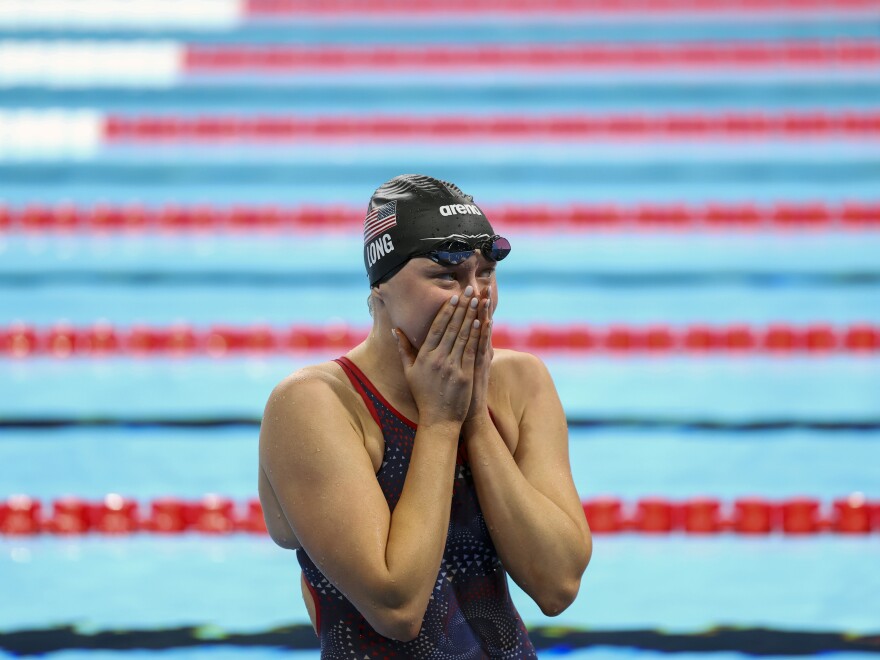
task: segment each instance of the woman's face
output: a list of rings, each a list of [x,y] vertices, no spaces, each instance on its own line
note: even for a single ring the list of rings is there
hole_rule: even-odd
[[[413,258],[385,284],[381,285],[383,302],[391,325],[404,331],[414,347],[420,348],[439,309],[454,295],[462,296],[467,286],[472,286],[478,299],[485,299],[491,286],[491,309],[493,313],[498,303],[498,294],[495,279],[496,263],[485,258],[479,251],[458,266],[442,266],[427,258]]]

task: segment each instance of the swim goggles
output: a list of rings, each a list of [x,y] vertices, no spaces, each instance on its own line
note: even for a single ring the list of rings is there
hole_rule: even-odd
[[[478,250],[488,259],[494,262],[500,261],[507,257],[511,250],[511,246],[507,238],[495,235],[489,238],[473,242],[462,239],[452,239],[444,241],[427,252],[422,253],[412,256],[426,257],[441,265],[450,266],[461,264],[468,259]]]

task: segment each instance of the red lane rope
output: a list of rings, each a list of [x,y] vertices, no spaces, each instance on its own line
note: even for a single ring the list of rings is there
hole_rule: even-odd
[[[610,204],[530,205],[509,204],[483,207],[496,226],[507,229],[587,231],[656,229],[719,230],[880,229],[880,201],[862,201],[840,204],[783,202],[767,205],[747,203],[712,203],[701,205],[648,203],[636,206],[621,206]],[[53,232],[66,231],[89,232],[231,232],[260,230],[305,232],[335,230],[350,232],[363,224],[363,210],[359,207],[337,205],[288,207],[266,206],[236,206],[232,207],[186,206],[147,207],[138,205],[79,207],[68,205],[51,206],[35,204],[21,207],[0,207],[0,232]]]
[[[747,535],[778,533],[789,535],[810,535],[822,533],[865,534],[880,530],[880,501],[867,501],[861,493],[855,493],[828,503],[805,497],[774,501],[758,497],[742,498],[729,502],[705,497],[676,501],[660,498],[644,498],[630,504],[614,497],[600,497],[582,501],[584,513],[594,533],[634,532],[648,534],[665,534],[679,532],[690,534],[717,534],[725,532]],[[98,502],[68,495],[45,505],[39,500],[23,495],[12,496],[0,502],[0,534],[12,536],[28,536],[46,533],[61,535],[150,533],[173,534],[192,532],[211,534],[228,534],[236,532],[267,533],[259,499],[251,499],[242,504],[224,496],[212,494],[197,500],[166,497],[153,500],[145,504],[118,494],[109,494]]]
[[[773,138],[798,139],[836,137],[858,139],[880,137],[880,112],[849,112],[836,114],[820,112],[773,114],[753,113],[647,115],[641,114],[603,116],[569,115],[531,117],[525,116],[368,117],[346,116],[309,118],[289,116],[261,117],[175,117],[171,116],[139,117],[109,116],[104,121],[104,140],[109,143],[191,141],[220,143],[234,141],[275,144],[279,141],[326,141],[374,140],[384,142],[408,142],[414,139],[441,141],[455,139],[502,141],[519,140],[722,139]]]
[[[315,48],[281,45],[277,46],[187,45],[184,58],[184,70],[197,73],[247,71],[270,73],[299,72],[307,74],[370,70],[423,72],[430,71],[495,71],[503,69],[566,70],[614,70],[629,68],[654,71],[679,67],[717,72],[720,67],[766,71],[768,67],[804,69],[832,66],[848,69],[855,67],[876,67],[880,62],[880,41],[865,40],[861,41],[815,41],[674,44],[598,44],[513,46],[493,45],[463,46],[368,46],[360,47],[330,46]]]
[[[876,355],[880,350],[880,326],[865,324],[837,327],[827,324],[797,326],[779,323],[759,328],[741,324],[725,326],[695,325],[684,327],[657,325],[639,327],[616,325],[601,328],[585,325],[534,325],[519,329],[501,325],[492,329],[494,347],[540,352],[565,352],[581,354],[723,354],[737,356],[749,354],[778,355],[796,354],[820,357],[831,354]],[[281,329],[264,326],[241,327],[216,325],[204,330],[185,323],[164,327],[139,325],[123,329],[104,323],[81,327],[61,323],[45,328],[18,323],[0,329],[0,357],[19,358],[46,356],[62,359],[72,357],[131,356],[135,357],[170,356],[176,357],[207,356],[216,358],[265,354],[347,350],[364,340],[370,330],[340,325],[324,327],[299,325]]]
[[[506,13],[515,14],[554,13],[599,15],[683,13],[692,14],[773,12],[843,11],[880,11],[880,4],[875,0],[372,0],[356,2],[349,0],[246,0],[245,15],[251,17],[264,17],[354,14],[436,14],[485,14]]]

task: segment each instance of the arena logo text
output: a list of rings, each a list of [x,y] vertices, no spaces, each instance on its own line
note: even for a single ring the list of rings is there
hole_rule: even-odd
[[[459,215],[483,215],[480,209],[476,205],[470,204],[456,204],[452,205],[446,205],[439,207],[439,211],[442,216]]]

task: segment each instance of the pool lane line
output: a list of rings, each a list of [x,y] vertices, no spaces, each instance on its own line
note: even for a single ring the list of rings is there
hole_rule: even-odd
[[[107,148],[126,147],[137,151],[175,146],[181,149],[211,146],[228,150],[237,149],[329,147],[386,149],[391,145],[422,143],[433,145],[459,142],[488,151],[512,144],[539,142],[544,146],[574,143],[612,145],[682,142],[677,148],[708,144],[717,149],[738,145],[742,141],[781,141],[784,146],[833,140],[860,146],[860,142],[880,140],[880,112],[871,110],[766,112],[745,111],[654,113],[636,112],[608,114],[584,113],[530,113],[423,115],[366,115],[319,114],[315,116],[273,113],[259,116],[220,114],[194,116],[183,114],[143,115],[106,114],[87,110],[0,110],[0,146],[14,158],[27,158],[27,154],[95,156]]]
[[[769,67],[797,70],[837,67],[866,70],[880,63],[880,40],[742,41],[697,43],[674,43],[518,44],[362,46],[307,47],[286,45],[260,46],[182,45],[182,74],[210,74],[252,71],[271,75],[302,72],[330,74],[355,71],[406,72],[418,71],[425,74],[455,70],[458,76],[463,73],[510,70],[532,72],[633,70],[637,71],[692,70],[712,70],[716,76],[725,69],[759,71]]]
[[[696,3],[689,0],[638,1],[623,0],[511,0],[368,0],[355,4],[345,0],[325,0],[321,2],[310,2],[306,0],[244,0],[242,15],[251,18],[291,19],[326,18],[337,20],[352,16],[362,19],[373,17],[384,19],[404,16],[412,18],[424,16],[434,20],[440,19],[465,20],[469,16],[487,15],[492,18],[516,17],[521,16],[533,22],[537,16],[568,17],[583,15],[593,18],[605,16],[646,18],[691,17],[720,14],[725,17],[749,15],[759,17],[763,20],[780,16],[809,16],[815,13],[857,13],[877,17],[880,10],[875,0],[765,0],[745,3],[726,0],[702,0]]]
[[[880,326],[867,323],[836,325],[829,323],[795,324],[777,322],[764,325],[695,323],[680,326],[660,323],[644,325],[620,324],[532,324],[524,326],[499,325],[493,328],[493,346],[540,353],[562,352],[571,355],[632,355],[638,357],[668,355],[687,355],[698,358],[714,355],[736,358],[751,356],[794,356],[820,359],[838,355],[869,358],[880,355]],[[219,322],[197,325],[182,321],[166,325],[138,323],[122,327],[103,321],[87,325],[75,325],[63,320],[47,326],[36,326],[20,320],[0,327],[0,357],[19,359],[46,356],[61,360],[73,357],[99,359],[115,356],[142,358],[174,357],[179,358],[208,356],[212,358],[317,352],[348,349],[367,339],[370,328],[343,323],[319,324],[294,324],[281,327],[264,324],[242,325]]]
[[[880,634],[857,634],[841,631],[787,630],[759,627],[745,628],[720,626],[686,634],[649,629],[611,630],[580,629],[569,626],[527,626],[529,637],[536,649],[545,651],[573,649],[610,648],[678,654],[731,652],[759,658],[767,655],[799,657],[838,653],[880,654]],[[108,630],[80,629],[75,623],[12,630],[0,631],[0,648],[16,656],[50,656],[54,653],[77,650],[119,650],[136,649],[140,652],[204,647],[207,652],[217,647],[304,650],[321,648],[311,624],[296,624],[243,633],[219,629],[217,625],[114,629]]]
[[[795,429],[829,434],[852,432],[862,432],[869,435],[880,430],[880,418],[824,419],[786,418],[766,418],[737,421],[705,418],[617,416],[613,417],[568,417],[566,421],[569,428],[600,431],[606,430],[670,431],[683,432],[692,431],[747,434],[756,433],[786,433]],[[39,431],[49,429],[208,429],[223,428],[258,429],[261,424],[261,417],[178,417],[170,418],[148,417],[103,417],[95,416],[73,417],[21,417],[5,416],[0,418],[0,443],[3,439],[2,431]]]
[[[729,270],[666,272],[605,272],[592,270],[570,272],[554,271],[535,268],[527,272],[512,270],[503,274],[505,285],[521,286],[552,281],[554,286],[573,287],[584,286],[623,289],[660,289],[686,286],[690,288],[735,285],[758,288],[775,287],[797,288],[806,287],[836,288],[845,287],[873,287],[880,284],[880,271],[826,272],[805,272]],[[38,289],[56,286],[87,285],[91,287],[115,287],[119,286],[146,287],[186,286],[282,288],[307,287],[314,284],[315,272],[273,272],[238,270],[234,271],[201,269],[197,272],[168,269],[158,270],[129,269],[122,271],[98,271],[50,268],[48,263],[46,270],[39,272],[0,272],[0,287],[11,289]],[[363,274],[350,271],[321,271],[321,286],[359,286],[363,284]]]
[[[27,40],[8,39],[0,50],[1,83],[4,87],[35,86],[95,87],[129,85],[168,88],[189,80],[262,76],[268,80],[291,78],[314,80],[376,73],[395,79],[454,76],[457,81],[468,78],[489,82],[505,76],[606,76],[693,77],[712,78],[745,76],[778,80],[819,74],[824,78],[863,78],[876,81],[880,74],[880,39],[861,39],[733,41],[700,43],[678,43],[514,44],[327,46],[189,44],[166,39],[125,41]]]
[[[727,533],[759,537],[780,533],[786,537],[837,534],[860,538],[880,530],[880,500],[868,499],[863,492],[851,491],[847,495],[824,502],[815,496],[803,495],[776,500],[759,495],[741,496],[729,501],[710,495],[691,496],[683,500],[654,495],[627,502],[613,494],[581,498],[581,506],[594,534],[624,534],[629,533],[715,536]],[[0,534],[9,537],[57,536],[203,533],[229,535],[239,533],[268,534],[260,498],[252,495],[245,502],[212,491],[192,499],[169,495],[144,501],[111,491],[96,500],[67,493],[48,502],[23,494],[14,494],[0,500]]]
[[[861,110],[842,112],[821,111],[772,113],[755,111],[721,112],[594,114],[525,114],[401,116],[327,115],[312,116],[275,114],[256,117],[245,115],[202,115],[194,117],[185,115],[96,115],[103,143],[167,144],[189,140],[197,144],[242,142],[247,144],[314,141],[322,143],[355,139],[359,141],[466,140],[588,140],[699,139],[710,140],[774,138],[808,140],[834,138],[867,139],[880,137],[880,112]],[[45,116],[40,110],[6,115],[6,120],[38,127],[40,119]]]
[[[152,32],[171,29],[187,29],[212,34],[270,22],[314,24],[348,22],[363,24],[389,23],[396,27],[418,23],[444,21],[464,26],[475,20],[510,22],[602,21],[663,23],[676,20],[687,22],[709,19],[745,22],[790,20],[805,21],[836,18],[876,18],[878,10],[875,0],[767,0],[742,4],[721,0],[703,0],[697,3],[680,0],[667,0],[663,2],[534,0],[480,0],[473,2],[462,0],[419,0],[407,2],[374,0],[356,3],[335,0],[319,3],[296,0],[190,0],[186,5],[170,2],[152,2],[148,12],[131,10],[121,4],[89,0],[6,0],[8,8],[0,17],[0,30],[52,29],[56,32],[89,29],[115,30],[141,28]]]
[[[837,203],[820,201],[806,202],[781,200],[771,204],[744,202],[710,201],[701,203],[649,201],[626,205],[611,203],[531,204],[510,202],[482,205],[482,210],[502,227],[523,231],[612,232],[690,231],[719,232],[787,232],[880,230],[880,199],[865,199]],[[0,234],[21,232],[27,235],[61,232],[140,235],[155,233],[167,234],[211,233],[235,235],[243,231],[310,233],[333,231],[345,232],[363,221],[363,211],[358,207],[341,204],[315,204],[294,206],[242,204],[226,205],[167,204],[163,206],[136,204],[79,205],[36,201],[30,204],[0,204]],[[880,117],[878,113],[878,136],[880,132]]]

